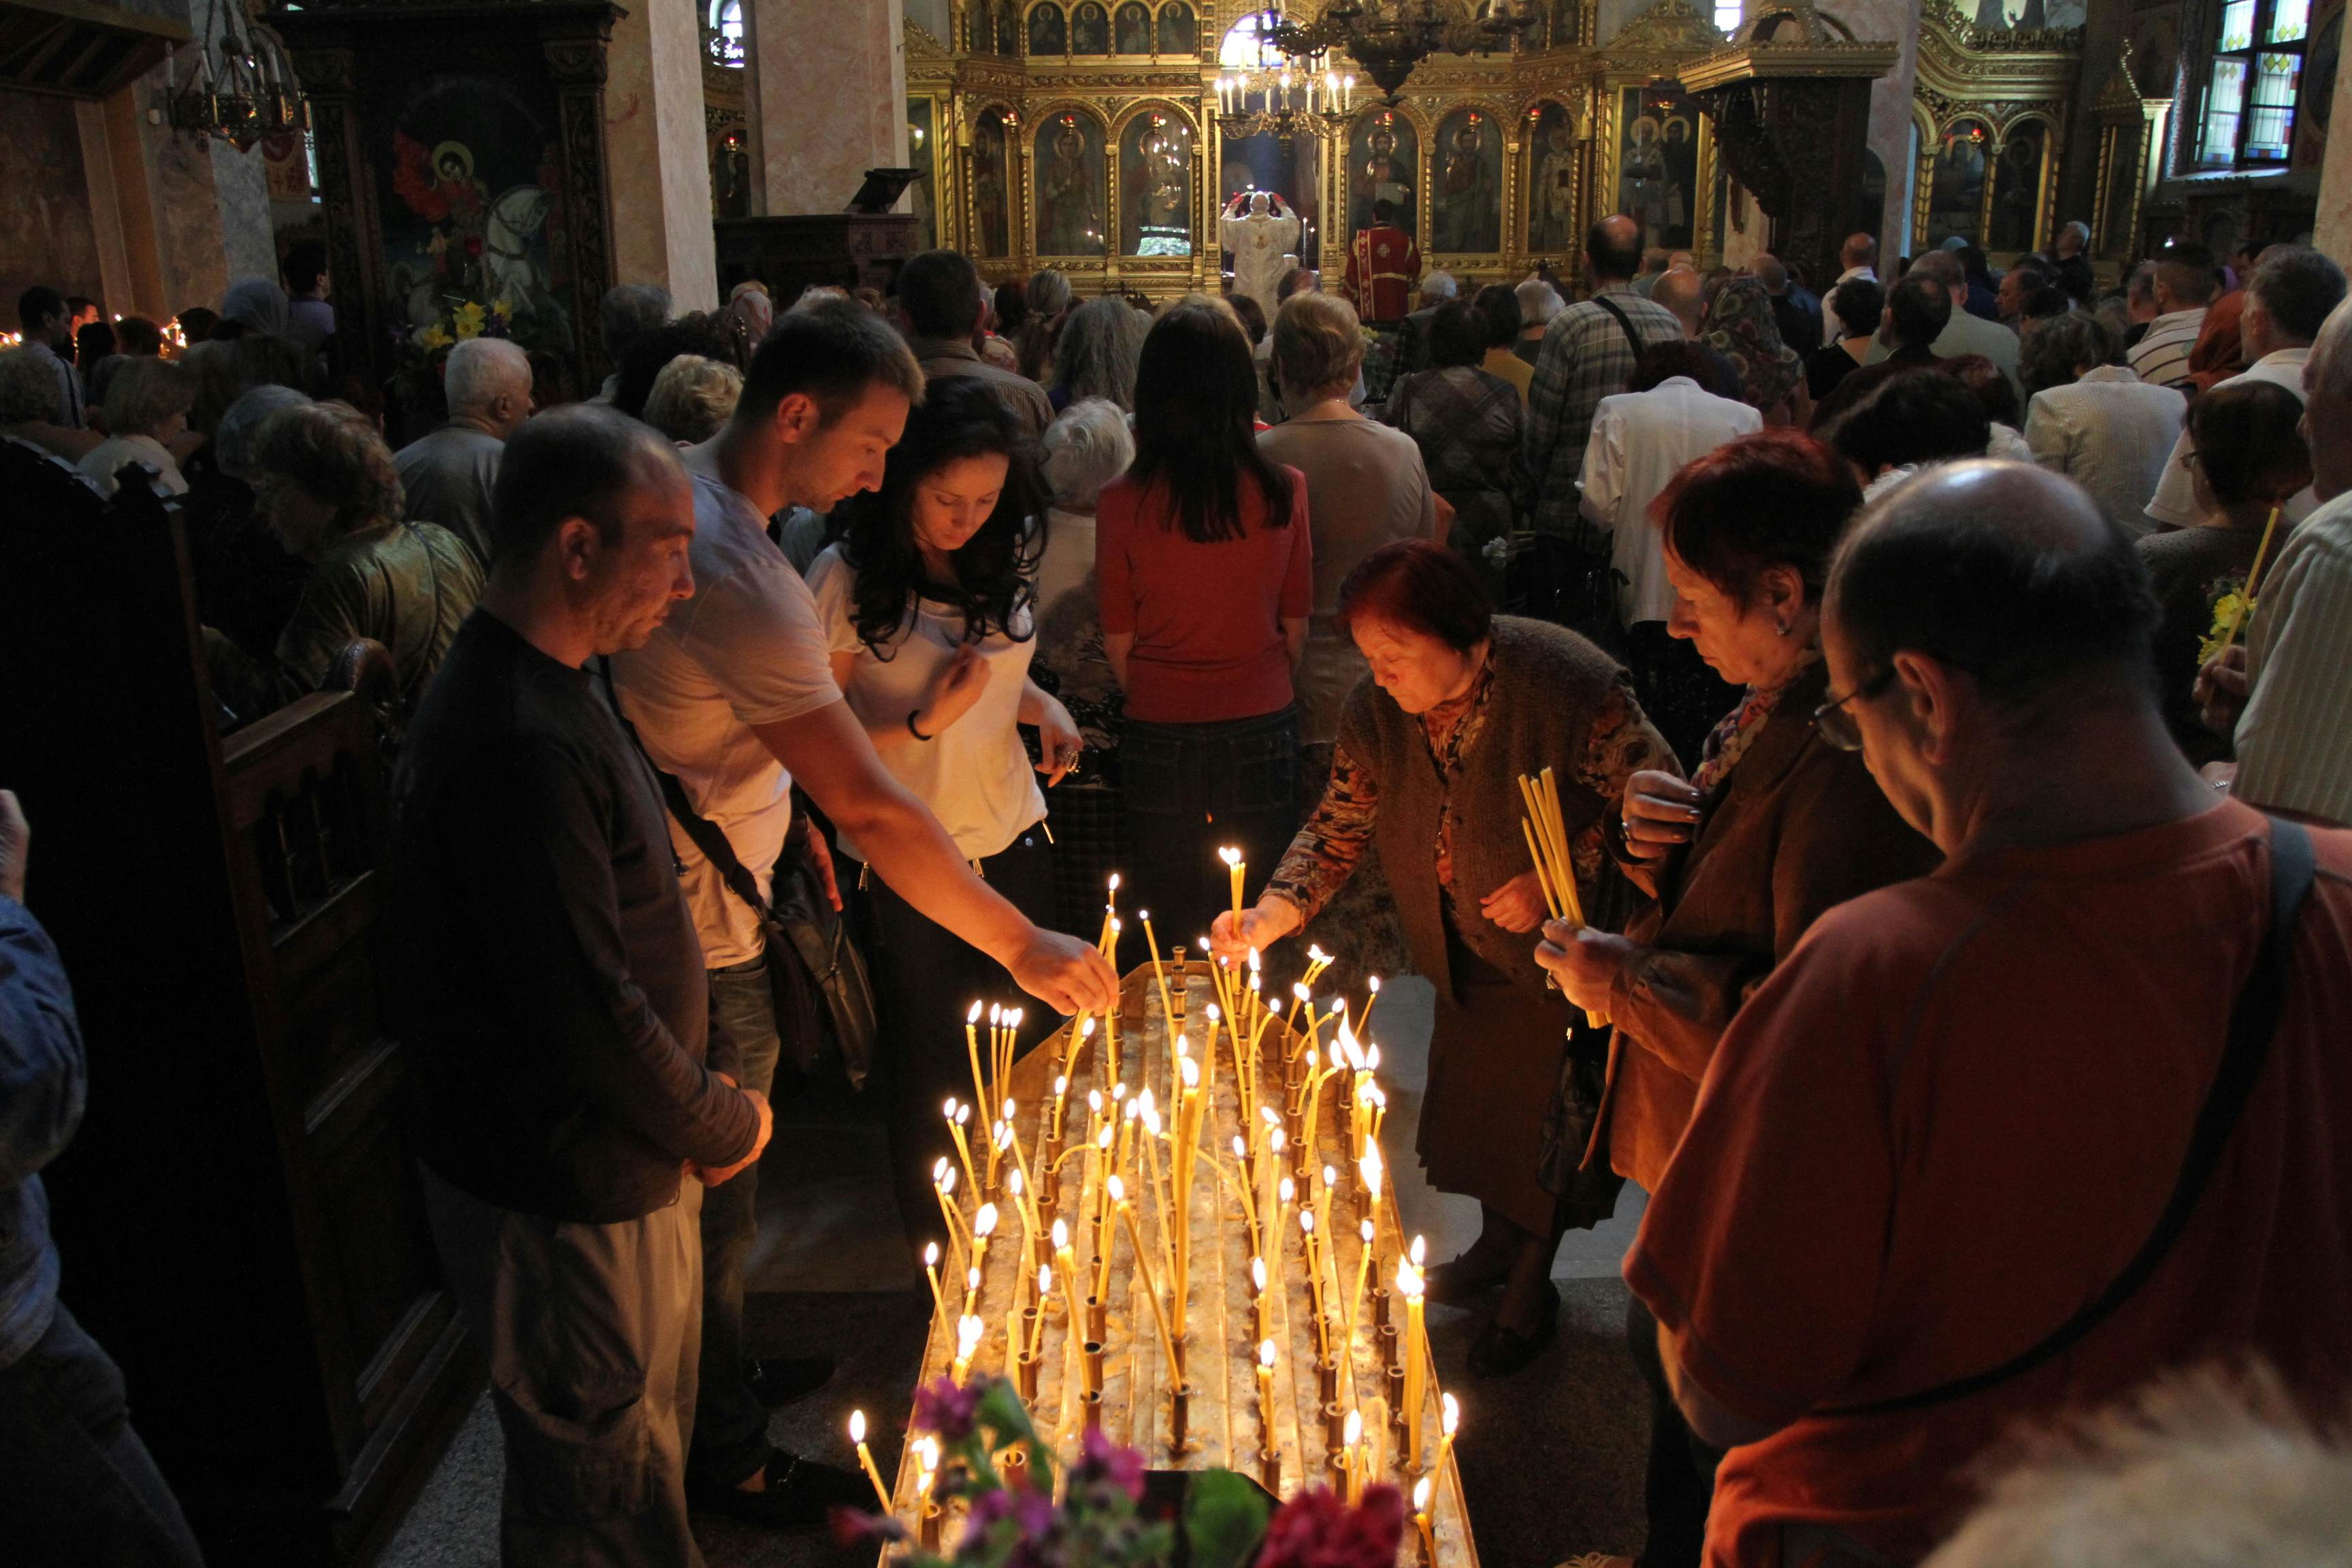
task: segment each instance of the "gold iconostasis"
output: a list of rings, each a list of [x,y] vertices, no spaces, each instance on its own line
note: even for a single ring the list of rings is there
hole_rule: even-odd
[[[1337,273],[1351,236],[1386,202],[1425,258],[1469,284],[1521,278],[1539,261],[1574,277],[1582,232],[1597,213],[1622,209],[1643,218],[1651,246],[1692,252],[1701,266],[1761,247],[1726,231],[1762,221],[1720,166],[1711,123],[1675,80],[1683,65],[1726,46],[1706,0],[1656,0],[1597,47],[1593,7],[1583,0],[1543,0],[1535,25],[1507,51],[1425,58],[1392,106],[1360,70],[1344,107],[1328,95],[1286,123],[1220,115],[1221,84],[1273,58],[1263,45],[1271,13],[1204,0],[950,0],[948,39],[906,24],[908,161],[921,174],[909,192],[922,243],[963,249],[994,279],[1052,267],[1070,274],[1082,293],[1117,290],[1156,300],[1218,283],[1220,220],[1262,190],[1300,220],[1299,260]],[[2080,29],[2015,38],[1978,33],[1948,0],[1927,0],[1912,248],[1959,231],[1999,252],[2047,245],[2067,107],[2057,81],[2079,65]],[[716,212],[727,217],[746,212],[740,79],[715,31],[704,77]],[[1311,23],[1321,8],[1312,1],[1286,7],[1286,20]],[[1473,0],[1439,0],[1469,20]],[[1333,72],[1356,68],[1334,50]]]

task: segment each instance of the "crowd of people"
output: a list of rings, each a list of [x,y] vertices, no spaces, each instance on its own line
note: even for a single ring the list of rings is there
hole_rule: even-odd
[[[1343,983],[1410,966],[1437,994],[1416,1152],[1432,1184],[1480,1205],[1478,1239],[1428,1272],[1431,1297],[1484,1313],[1469,1372],[1506,1380],[1545,1354],[1559,1326],[1551,1268],[1564,1231],[1609,1218],[1629,1181],[1652,1196],[1626,1268],[1629,1350],[1651,1393],[1643,1568],[1814,1563],[2062,1562],[2046,1480],[2009,1482],[1975,1524],[1976,1468],[2016,1426],[2076,1420],[2212,1357],[2258,1363],[2246,1421],[2325,1421],[2352,1379],[2352,1073],[2338,1040],[2351,998],[2352,737],[2352,305],[2335,261],[2293,244],[2230,261],[2179,242],[2099,297],[2080,225],[1998,276],[1964,243],[1888,269],[1857,234],[1820,296],[1776,257],[1705,274],[1620,214],[1591,227],[1578,299],[1548,274],[1473,291],[1433,272],[1400,326],[1372,329],[1309,268],[1284,277],[1272,319],[1246,295],[1083,299],[1056,270],[994,285],[951,250],[909,259],[891,297],[814,288],[782,310],[758,283],[684,318],[656,288],[614,289],[598,321],[610,375],[593,398],[557,407],[530,355],[488,335],[447,353],[441,420],[397,449],[318,374],[333,316],[316,265],[231,288],[205,340],[166,359],[151,323],[85,321],[50,289],[23,297],[24,346],[0,353],[0,432],[74,462],[103,491],[138,474],[184,499],[205,651],[227,724],[320,689],[371,642],[397,765],[384,926],[435,1242],[491,1374],[507,1457],[506,1560],[696,1562],[688,1505],[790,1528],[865,1498],[862,1478],[769,1442],[767,1412],[830,1375],[823,1359],[754,1354],[742,1313],[772,1097],[824,1072],[880,1089],[906,1234],[932,1242],[971,997],[1029,992],[1024,1048],[1066,1014],[1112,1005],[1118,976],[1089,940],[1111,872],[1163,931],[1290,973],[1318,941]],[[23,827],[0,793],[1,1178],[23,1215],[0,1253],[0,1436],[39,1346],[79,1333],[58,1304],[36,1173],[69,1135],[81,1073],[68,998],[22,900]],[[792,899],[846,925],[873,975],[872,1042],[832,1041],[793,997],[780,931]],[[1583,921],[1549,920],[1516,781],[1553,768]],[[103,1465],[161,1560],[194,1560],[184,1525],[125,1428]],[[1216,849],[1240,847],[1253,899],[1235,912]]]

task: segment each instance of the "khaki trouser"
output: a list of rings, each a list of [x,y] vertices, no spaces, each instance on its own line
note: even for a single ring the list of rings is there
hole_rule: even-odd
[[[430,1222],[443,1266],[467,1327],[486,1351],[506,1458],[500,1537],[505,1568],[547,1563],[638,1568],[702,1568],[689,1526],[683,1479],[687,1436],[692,1431],[700,1332],[700,1184],[687,1179],[677,1202],[640,1219],[608,1225],[562,1222],[491,1205],[457,1190],[428,1169],[423,1172]]]

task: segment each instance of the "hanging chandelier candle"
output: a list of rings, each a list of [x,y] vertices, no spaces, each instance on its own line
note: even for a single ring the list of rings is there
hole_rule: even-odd
[[[174,128],[227,142],[243,153],[266,138],[293,133],[309,128],[308,110],[285,46],[275,30],[253,18],[236,0],[204,0],[201,17],[194,16],[194,63],[185,80],[168,90],[170,118]]]

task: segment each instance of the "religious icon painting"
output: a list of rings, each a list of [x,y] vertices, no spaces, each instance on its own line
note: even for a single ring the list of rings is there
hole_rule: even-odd
[[[1071,20],[1072,54],[1081,56],[1103,56],[1110,53],[1109,20],[1106,7],[1097,0],[1083,0],[1073,10]]]
[[[1689,249],[1695,245],[1697,210],[1697,108],[1677,89],[1627,88],[1622,94],[1618,149],[1618,208],[1643,222],[1645,246],[1671,249]]]
[[[383,278],[393,317],[416,332],[469,335],[494,323],[527,345],[570,350],[572,331],[557,273],[562,257],[561,161],[549,105],[533,103],[519,85],[502,78],[439,72],[420,78],[396,104],[388,142],[373,151],[378,164]]]
[[[1578,183],[1575,118],[1566,106],[1555,100],[1541,103],[1533,110],[1527,240],[1530,251],[1566,259],[1577,247]]]
[[[984,110],[975,122],[972,139],[972,185],[971,199],[977,253],[983,258],[992,258],[1011,256],[1011,194],[1006,126],[999,110]]]
[[[1020,24],[1013,0],[1002,0],[995,9],[995,53],[1008,58],[1017,55],[1020,37]]]
[[[1996,163],[1991,218],[1985,236],[1985,248],[1996,252],[2029,251],[2035,248],[2043,184],[2048,127],[2038,120],[2011,124]]]
[[[1067,53],[1067,33],[1066,17],[1062,6],[1051,0],[1045,0],[1029,12],[1027,24],[1028,53],[1034,57],[1064,55]]]
[[[1991,132],[1982,121],[1963,117],[1946,125],[1937,140],[1932,162],[1927,226],[1924,245],[1940,245],[1947,237],[1958,236],[1972,242],[1980,242],[1983,198],[1990,170]]]
[[[939,245],[938,213],[938,193],[936,189],[935,125],[934,102],[929,97],[910,97],[908,100],[908,164],[918,174],[908,188],[910,209],[917,219],[918,244],[926,250]]]
[[[1128,0],[1119,5],[1114,18],[1115,52],[1121,55],[1145,55],[1151,52],[1152,23],[1150,10],[1138,0]]]
[[[1433,201],[1433,249],[1445,254],[1496,253],[1502,250],[1502,137],[1496,117],[1481,110],[1464,107],[1448,115],[1437,127],[1437,190]]]
[[[1199,47],[1199,35],[1197,16],[1192,5],[1181,0],[1172,0],[1160,9],[1158,20],[1158,50],[1164,55],[1189,55],[1196,53]]]
[[[1192,138],[1189,127],[1171,113],[1149,110],[1130,120],[1120,136],[1121,255],[1146,257],[1186,257],[1192,254]]]
[[[1033,161],[1035,186],[1035,251],[1041,255],[1062,257],[1101,257],[1108,253],[1103,208],[1108,182],[1104,139],[1100,123],[1090,116],[1067,110],[1048,115],[1036,129]]]
[[[1349,142],[1349,209],[1351,231],[1374,226],[1377,208],[1384,206],[1391,215],[1386,221],[1412,237],[1420,234],[1416,185],[1419,159],[1418,132],[1410,120],[1390,109],[1370,110],[1356,121]]]

